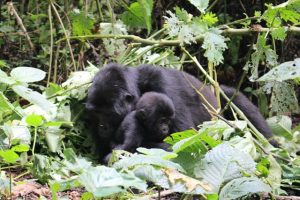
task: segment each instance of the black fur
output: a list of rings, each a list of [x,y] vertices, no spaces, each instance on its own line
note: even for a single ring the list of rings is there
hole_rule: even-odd
[[[156,67],[150,65],[146,65],[138,67],[126,67],[116,64],[109,64],[101,70],[95,77],[92,85],[89,90],[86,106],[92,113],[93,129],[97,146],[98,146],[100,157],[102,157],[111,151],[111,144],[117,140],[115,136],[117,130],[125,116],[134,110],[137,102],[142,94],[151,91],[162,93],[169,97],[173,103],[175,108],[175,116],[173,123],[170,127],[170,132],[182,131],[198,125],[205,121],[211,120],[211,116],[206,109],[217,108],[217,101],[214,94],[211,92],[210,88],[194,77],[186,73],[168,68]],[[239,94],[233,102],[240,108],[254,125],[269,139],[272,135],[270,129],[256,107],[243,95]],[[226,86],[222,86],[225,93],[231,97],[235,89]],[[207,105],[203,98],[207,100],[210,105]],[[196,90],[200,92],[202,96],[198,94]]]
[[[150,148],[162,147],[163,139],[170,134],[170,128],[172,124],[173,120],[175,116],[175,111],[173,103],[165,94],[154,92],[146,92],[139,100],[136,105],[136,109],[130,113],[125,117],[118,130],[116,136],[116,141],[122,139],[121,144],[114,144],[112,149],[125,150],[130,152],[134,152],[137,148],[142,146]],[[109,154],[105,160],[108,161],[110,156]],[[163,145],[164,149],[168,146],[167,145]]]

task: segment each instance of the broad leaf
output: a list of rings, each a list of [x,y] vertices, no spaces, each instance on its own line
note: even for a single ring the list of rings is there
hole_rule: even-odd
[[[11,150],[15,151],[16,152],[25,152],[29,151],[29,146],[27,145],[21,144],[19,145],[13,146]]]
[[[123,39],[103,39],[103,42],[106,50],[109,55],[113,57],[117,60],[125,51],[127,47],[125,44],[125,40]],[[106,34],[123,35],[127,35],[127,30],[125,25],[124,25],[122,21],[118,21],[115,23],[100,23],[100,33],[105,35]]]
[[[25,82],[28,83],[40,81],[44,79],[46,75],[47,74],[43,71],[39,69],[30,67],[17,67],[12,70],[10,74],[14,79],[21,82]]]
[[[264,192],[268,193],[272,191],[269,185],[266,184],[259,179],[255,177],[243,177],[235,179],[234,179],[227,183],[221,190],[219,197],[220,200],[228,200],[237,199],[244,196],[251,194],[259,193]]]
[[[78,36],[87,35],[91,35],[91,31],[93,27],[94,23],[94,20],[88,16],[83,12],[79,12],[81,13],[74,13],[71,15],[72,21],[72,29],[73,35]]]
[[[50,151],[53,152],[57,152],[60,146],[61,142],[61,141],[63,138],[62,132],[65,131],[56,126],[50,126],[52,127],[48,127],[46,130],[45,138]]]
[[[14,84],[15,83],[17,82],[12,78],[8,76],[5,72],[0,69],[0,83],[4,83],[10,85]]]
[[[30,102],[38,106],[44,110],[49,113],[54,113],[56,109],[55,105],[48,101],[44,96],[39,93],[21,85],[15,85],[11,87],[17,94]]]
[[[134,187],[141,190],[145,191],[147,186],[145,182],[132,175],[118,173],[115,169],[106,167],[104,166],[99,166],[97,167],[93,167],[89,168],[89,170],[80,175],[79,178],[80,183],[85,187],[87,191],[91,192],[96,197],[103,197],[118,193],[125,191],[123,188]]]
[[[133,168],[134,166],[141,165],[153,165],[159,167],[176,169],[180,171],[184,171],[181,166],[177,164],[167,160],[165,160],[156,156],[154,156],[138,155],[134,154],[134,155],[130,157],[126,157],[117,162],[112,166],[117,169]]]
[[[275,116],[268,119],[267,118],[267,122],[273,133],[280,136],[284,136],[286,139],[291,140],[293,139],[293,135],[291,131],[292,125],[292,119],[287,116],[281,115],[283,116]]]
[[[208,58],[208,60],[214,63],[214,65],[219,65],[221,62],[222,64],[224,59],[223,57],[223,53],[227,47],[226,43],[224,42],[229,39],[227,39],[219,33],[222,33],[218,30],[214,28],[211,28],[204,36],[204,41],[202,45],[202,48],[206,50],[205,51],[204,56]]]
[[[29,129],[25,126],[12,125],[4,124],[3,129],[5,132],[7,136],[7,137],[4,141],[5,144],[9,144],[13,141],[18,141],[18,143],[23,144],[30,144],[31,140],[31,135]]]
[[[37,127],[42,125],[43,124],[43,120],[42,116],[33,114],[32,115],[28,115],[26,118],[26,122],[28,125]]]
[[[125,11],[122,15],[122,21],[127,25],[134,28],[147,28],[148,32],[150,34],[152,21],[151,19],[153,6],[153,0],[138,0],[138,2],[135,2],[131,4],[127,11]]]
[[[293,79],[300,78],[300,58],[298,58],[293,61],[291,61],[285,62],[273,68],[267,73],[256,81],[281,81]]]
[[[146,155],[155,156],[160,157],[164,159],[170,159],[178,157],[176,153],[168,152],[162,149],[156,149],[154,148],[150,149],[139,147],[141,148],[137,148],[137,151]]]
[[[242,177],[245,173],[249,174],[253,174],[255,170],[256,163],[254,161],[251,156],[239,150],[232,147],[226,143],[224,143],[219,145],[210,151],[205,155],[205,158],[197,163],[194,169],[194,173],[197,178],[203,179],[214,187],[213,191],[218,192],[222,184],[236,178]]]
[[[4,162],[8,163],[12,163],[12,164],[16,162],[19,158],[19,155],[12,150],[3,150],[5,151],[0,150],[0,158],[3,157],[1,158],[5,161]]]
[[[192,4],[202,13],[204,13],[209,4],[209,0],[189,0],[191,3]]]

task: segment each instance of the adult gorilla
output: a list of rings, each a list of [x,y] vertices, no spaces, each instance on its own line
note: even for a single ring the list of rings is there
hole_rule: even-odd
[[[166,94],[173,102],[175,107],[175,117],[173,124],[170,128],[170,132],[182,131],[198,125],[205,121],[209,121],[211,117],[207,109],[217,108],[217,102],[216,98],[208,86],[206,86],[196,78],[184,72],[167,68],[155,67],[150,65],[146,65],[135,68],[131,67],[126,67],[116,64],[109,64],[97,73],[89,90],[86,104],[86,108],[90,111],[94,137],[99,151],[99,156],[102,158],[109,153],[111,149],[110,144],[119,139],[114,137],[116,131],[127,114],[134,110],[136,103],[142,94],[146,92],[153,91]],[[257,109],[247,98],[240,94],[234,101],[248,117],[250,113],[250,119],[255,126],[268,138],[273,136],[265,121]],[[224,86],[223,88],[229,97],[233,95],[234,89]],[[201,92],[200,96],[197,92]]]

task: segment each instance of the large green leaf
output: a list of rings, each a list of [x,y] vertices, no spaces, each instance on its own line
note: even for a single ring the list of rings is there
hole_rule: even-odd
[[[79,12],[81,13],[74,13],[71,15],[72,21],[72,31],[73,35],[78,36],[87,35],[91,35],[91,31],[93,27],[94,23],[94,20],[88,16],[83,12]]]
[[[281,81],[293,79],[300,78],[300,58],[298,58],[293,61],[291,61],[285,62],[273,68],[267,73],[258,79],[257,81]]]
[[[218,192],[222,184],[236,178],[242,177],[245,173],[249,174],[253,174],[255,170],[256,163],[254,161],[251,156],[239,150],[234,148],[227,143],[223,143],[214,148],[206,154],[204,159],[195,164],[194,173],[197,178],[203,179],[209,183],[210,185],[214,186],[214,192]]]
[[[237,199],[244,196],[251,194],[265,192],[267,193],[272,191],[271,190],[270,186],[266,184],[259,179],[255,177],[242,177],[240,178],[234,179],[227,183],[221,190],[219,197],[220,200],[228,200]]]
[[[147,184],[143,181],[133,175],[125,174],[118,173],[115,169],[106,167],[104,166],[99,166],[95,167],[90,168],[79,176],[79,180],[81,184],[85,187],[87,191],[91,192],[96,197],[103,197],[118,193],[125,191],[123,188],[134,187],[141,190],[145,191],[147,186]]]
[[[44,79],[46,75],[47,74],[43,71],[39,69],[30,67],[17,67],[12,70],[10,74],[12,78],[13,78],[18,81],[23,82],[29,83],[34,82],[40,81]]]
[[[56,109],[55,105],[47,100],[44,96],[37,92],[32,90],[32,89],[25,87],[21,85],[16,85],[12,86],[12,88],[17,94],[30,102],[38,106],[48,113],[53,113],[57,110]]]
[[[286,139],[291,140],[293,139],[293,135],[291,130],[292,126],[292,119],[287,116],[281,115],[283,116],[275,116],[267,119],[267,122],[273,133],[280,136],[284,136]]]
[[[127,11],[125,11],[122,15],[122,22],[123,20],[125,24],[134,28],[147,28],[148,32],[150,34],[152,21],[151,19],[153,6],[153,0],[138,0],[138,2],[135,2],[131,4]]]
[[[180,171],[184,171],[182,167],[179,164],[171,162],[172,161],[165,160],[161,158],[156,156],[138,155],[134,154],[136,155],[134,155],[130,157],[126,157],[117,162],[113,165],[114,168],[119,169],[132,168],[138,165],[152,165],[160,167],[167,168],[176,169]]]

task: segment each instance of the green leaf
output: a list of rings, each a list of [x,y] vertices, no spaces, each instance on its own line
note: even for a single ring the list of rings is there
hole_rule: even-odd
[[[117,39],[119,40],[113,39],[103,39],[103,42],[106,50],[109,55],[114,58],[117,59],[124,53],[127,47],[127,45],[125,45],[125,40],[123,39]],[[128,35],[126,27],[123,22],[119,20],[120,21],[118,21],[114,23],[100,23],[100,33],[104,35],[106,34],[123,35]]]
[[[286,37],[287,36],[286,32],[286,28],[284,27],[278,27],[280,28],[276,28],[272,29],[271,34],[274,39],[283,41]]]
[[[277,81],[281,82],[285,80],[295,79],[300,77],[300,58],[296,58],[294,61],[290,61],[282,63],[279,65],[273,68],[267,73],[258,79],[257,81]]]
[[[26,126],[12,125],[4,123],[3,129],[7,137],[4,141],[4,142],[9,143],[14,141],[18,141],[18,143],[23,144],[30,144],[31,139],[31,135],[29,130]]]
[[[153,166],[149,165],[142,165],[140,166],[136,166],[138,167],[134,168],[134,174],[141,179],[144,180],[155,183],[155,184],[164,188],[169,188],[170,186],[169,180],[167,176],[161,171],[163,170],[158,169]]]
[[[13,146],[11,150],[12,150],[16,152],[25,152],[29,151],[29,146],[24,144],[20,144],[20,145]]]
[[[134,187],[141,190],[146,191],[147,184],[143,181],[132,175],[128,174],[118,173],[115,169],[106,167],[104,166],[98,166],[96,167],[92,167],[90,168],[79,176],[79,180],[81,184],[85,187],[87,191],[93,193],[94,196],[98,198],[107,196],[126,191],[122,188]]]
[[[208,13],[204,13],[206,14],[202,16],[202,20],[209,26],[211,26],[215,24],[217,21],[218,23],[218,19],[216,15],[216,14],[209,12]]]
[[[71,15],[72,23],[72,32],[74,36],[80,36],[89,35],[93,34],[91,32],[92,28],[93,30],[94,20],[88,16],[83,12],[79,12],[81,13],[74,13]]]
[[[138,0],[138,2],[135,2],[130,5],[127,11],[124,12],[121,17],[123,22],[127,25],[134,28],[147,28],[149,34],[152,28],[151,26],[152,24],[151,18],[152,14],[153,4],[153,0]]]
[[[93,194],[89,192],[84,192],[83,194],[82,192],[81,199],[79,200],[94,200]]]
[[[199,161],[195,166],[194,171],[196,178],[204,180],[214,187],[213,192],[218,192],[222,184],[236,178],[242,177],[244,173],[250,174],[254,174],[255,170],[256,163],[254,161],[251,156],[239,150],[232,147],[226,143],[223,143],[214,148],[206,154],[204,159]]]
[[[52,127],[48,127],[46,130],[45,138],[50,151],[52,152],[56,152],[58,151],[60,147],[61,141],[63,138],[63,134],[62,136],[63,130],[58,127],[54,126],[50,126]]]
[[[23,82],[29,83],[33,82],[37,82],[42,80],[45,78],[46,74],[45,72],[39,69],[30,67],[17,67],[12,70],[10,74],[12,78],[13,78],[18,81]]]
[[[192,4],[202,13],[204,13],[207,8],[209,4],[209,0],[189,0],[191,4]]]
[[[207,200],[219,200],[219,195],[217,194],[208,194],[207,196]]]
[[[219,30],[215,28],[211,28],[204,36],[204,40],[202,46],[203,50],[204,48],[205,50],[204,56],[208,58],[209,61],[213,62],[214,65],[219,65],[221,62],[222,64],[224,59],[223,57],[223,53],[227,47],[226,43],[224,42],[229,39],[227,39],[223,36],[222,36],[220,31]]]
[[[38,106],[48,113],[55,113],[56,109],[56,106],[45,98],[44,96],[39,93],[21,85],[13,85],[12,88],[17,94],[30,102]]]
[[[50,157],[49,159],[48,157],[43,155],[35,154],[33,160],[33,166],[31,169],[33,176],[39,179],[39,181],[44,182],[48,181],[50,177],[51,167]]]
[[[175,11],[176,15],[180,21],[186,22],[190,22],[191,20],[192,15],[190,15],[187,11],[182,8],[180,8],[176,6]]]
[[[19,158],[19,155],[12,150],[6,150],[4,151],[0,150],[0,158],[1,156],[3,160],[7,163],[12,163],[12,164],[16,162]]]
[[[5,72],[0,69],[0,83],[4,83],[10,85],[15,84],[16,82],[13,78],[9,77]]]
[[[88,171],[91,166],[92,168],[92,164],[91,162],[86,160],[85,158],[78,157],[74,157],[74,160],[72,160],[72,157],[70,161],[64,160],[64,163],[68,169],[75,173],[79,174],[85,171]],[[69,155],[68,157],[70,157]],[[64,153],[65,155],[65,152]]]
[[[227,183],[221,190],[219,197],[220,200],[228,200],[237,199],[244,196],[251,194],[259,193],[263,192],[268,193],[272,191],[271,187],[263,182],[259,179],[255,177],[242,177],[240,178],[234,179]]]
[[[28,125],[37,127],[42,125],[43,124],[43,120],[42,116],[33,114],[32,115],[28,115],[26,118],[26,122]]]
[[[168,152],[162,149],[156,149],[154,148],[150,149],[139,147],[141,148],[137,148],[137,151],[146,155],[153,156],[162,157],[160,158],[166,159],[170,159],[178,157],[176,153]]]
[[[176,169],[180,171],[184,171],[182,167],[178,164],[170,161],[169,160],[165,160],[159,157],[155,156],[150,156],[135,154],[130,157],[126,157],[120,160],[113,165],[114,168],[119,169],[132,168],[138,165],[153,165],[159,167],[167,168]]]
[[[1,114],[12,110],[14,109],[14,107],[9,101],[4,94],[0,91],[0,117],[1,115]]]
[[[11,194],[10,190],[12,187],[12,181],[6,176],[5,171],[1,171],[0,174],[0,198],[4,197],[1,195],[5,195],[9,196]]]
[[[286,139],[291,140],[293,139],[293,135],[291,130],[292,126],[292,119],[287,116],[281,115],[283,116],[275,116],[267,119],[267,122],[269,126],[273,133],[280,136],[284,136]]]
[[[75,98],[79,100],[81,100],[85,98],[87,94],[88,86],[89,86],[88,83],[92,82],[94,75],[93,73],[86,71],[75,71],[77,72],[72,72],[66,81],[62,83],[62,86],[67,89],[71,89],[71,90],[64,93],[64,95]]]

